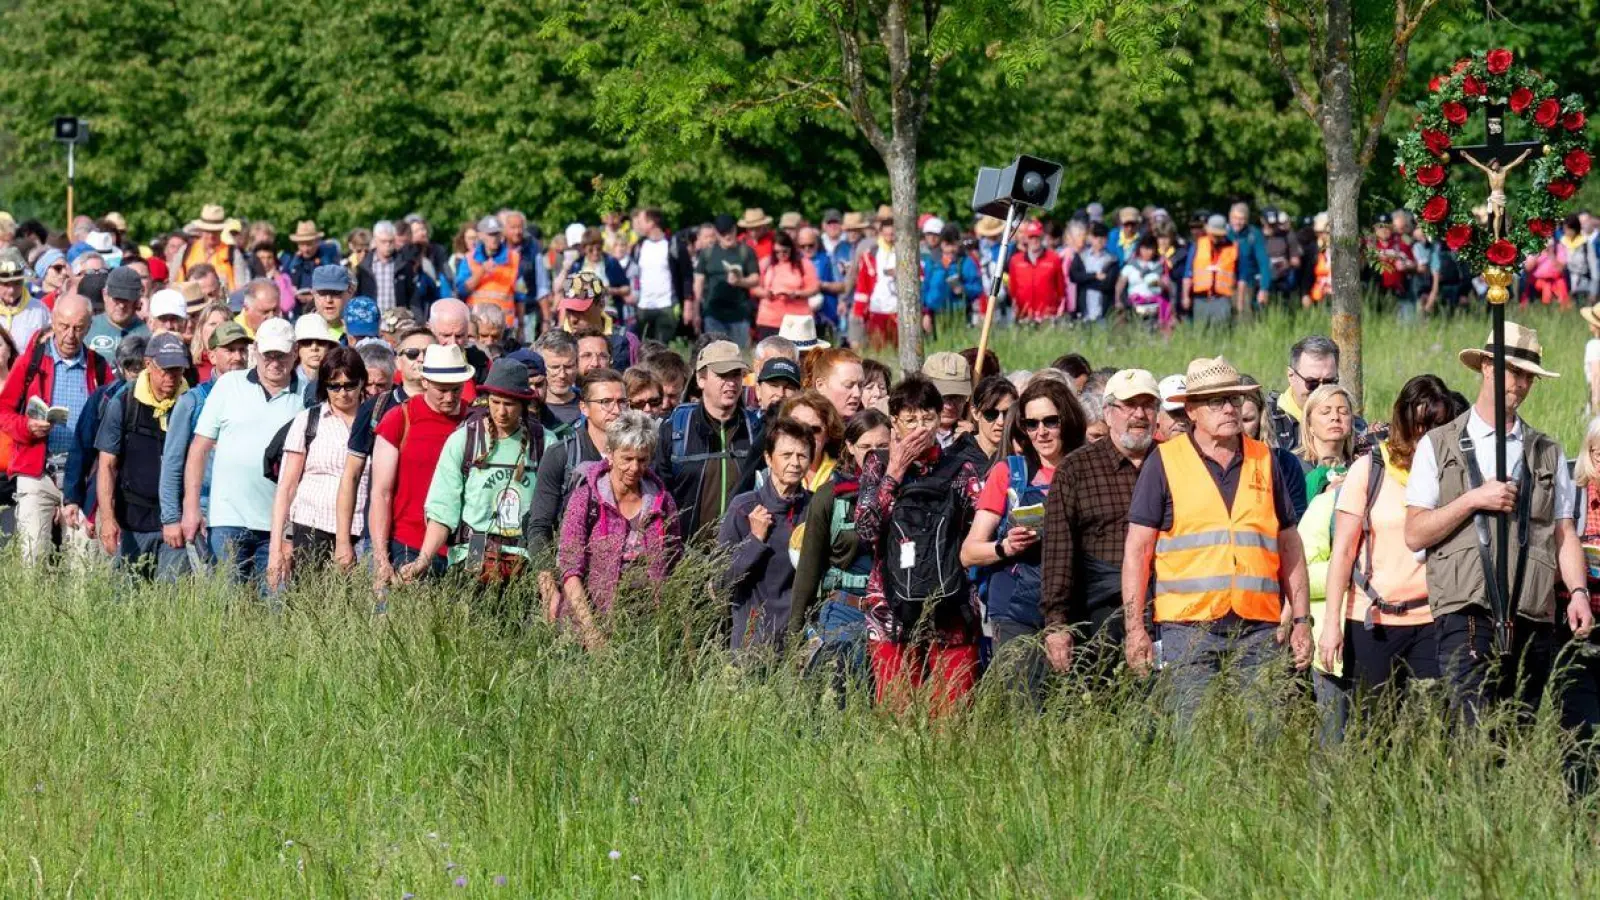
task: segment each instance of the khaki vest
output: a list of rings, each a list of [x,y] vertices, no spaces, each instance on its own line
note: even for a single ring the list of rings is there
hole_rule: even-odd
[[[1531,474],[1532,493],[1527,558],[1522,570],[1522,588],[1517,615],[1541,623],[1554,622],[1557,567],[1555,553],[1555,475],[1562,458],[1559,444],[1523,421],[1523,464]],[[1475,517],[1470,517],[1426,554],[1426,577],[1430,607],[1434,616],[1474,609],[1485,612],[1489,609],[1486,577],[1480,556]],[[1459,445],[1459,436],[1471,412],[1429,433],[1438,461],[1440,489],[1439,508],[1455,500],[1470,489],[1468,469]],[[1519,527],[1513,515],[1510,533],[1509,566],[1513,596],[1516,592]],[[1496,529],[1491,519],[1491,540]],[[1492,470],[1484,478],[1493,478]]]

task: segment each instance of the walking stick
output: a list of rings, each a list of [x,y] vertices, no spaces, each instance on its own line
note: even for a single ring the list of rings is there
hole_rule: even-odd
[[[991,280],[977,354],[974,364],[972,379],[975,385],[981,378],[992,322],[1000,288],[1005,279],[1005,273],[1009,246],[1015,232],[1017,204],[1013,203],[1007,206],[1007,215],[1003,229],[996,269]]]

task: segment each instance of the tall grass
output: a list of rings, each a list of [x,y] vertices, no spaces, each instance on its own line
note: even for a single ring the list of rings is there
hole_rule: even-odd
[[[1188,737],[1174,737],[1144,686],[1130,680],[1097,694],[1066,681],[1042,716],[1022,711],[989,679],[966,714],[937,722],[885,716],[852,694],[840,708],[782,662],[733,666],[703,635],[706,564],[697,559],[671,579],[660,608],[625,616],[608,647],[591,656],[555,629],[502,624],[447,586],[397,591],[388,617],[374,618],[361,583],[326,575],[297,586],[283,615],[268,614],[244,593],[214,582],[132,589],[101,573],[86,580],[7,564],[0,571],[7,612],[0,620],[0,893],[113,896],[729,896],[1595,896],[1594,800],[1567,801],[1560,776],[1561,738],[1547,721],[1498,745],[1475,733],[1450,741],[1435,718],[1420,714],[1328,753],[1317,750],[1309,702],[1288,686],[1253,715],[1225,702]]]
[[[1035,369],[1068,352],[1081,352],[1096,366],[1143,367],[1160,376],[1183,372],[1191,358],[1221,354],[1274,390],[1286,387],[1287,350],[1300,336],[1331,333],[1327,312],[1272,311],[1248,325],[1224,331],[1179,327],[1170,338],[1137,327],[1082,326],[1074,328],[1013,326],[995,327],[991,342],[1006,369]],[[1393,312],[1370,308],[1364,319],[1366,415],[1385,420],[1399,388],[1413,375],[1432,372],[1471,399],[1476,396],[1478,378],[1458,362],[1457,353],[1465,347],[1481,347],[1490,330],[1487,308],[1480,303],[1469,312],[1407,324],[1399,321]],[[1508,308],[1509,320],[1537,329],[1544,349],[1545,367],[1561,374],[1561,379],[1539,382],[1522,411],[1531,423],[1558,438],[1570,454],[1576,451],[1584,430],[1587,395],[1582,360],[1588,327],[1576,313],[1535,306],[1525,309]],[[932,349],[955,349],[977,345],[977,330],[962,328],[942,333]]]

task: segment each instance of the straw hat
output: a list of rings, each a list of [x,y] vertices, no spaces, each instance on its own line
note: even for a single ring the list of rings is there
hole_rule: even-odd
[[[989,216],[980,216],[974,226],[974,233],[981,238],[995,238],[1000,237],[1004,230],[1004,222],[997,218]]]
[[[422,375],[424,379],[443,384],[459,384],[471,380],[475,374],[475,368],[467,363],[462,347],[434,344],[426,348],[423,359]]]
[[[1536,330],[1524,327],[1508,321],[1505,325],[1505,362],[1507,366],[1537,377],[1558,378],[1559,374],[1542,368],[1542,348],[1539,342]],[[1461,351],[1458,356],[1463,365],[1477,372],[1484,362],[1492,360],[1495,348],[1492,333],[1485,341],[1483,348],[1468,348]]]
[[[320,241],[324,236],[323,232],[318,228],[314,220],[302,220],[297,223],[295,230],[289,237],[290,241],[294,243],[306,243]]]
[[[1595,327],[1600,328],[1600,303],[1596,303],[1595,305],[1587,307],[1582,307],[1578,310],[1580,315],[1586,322]]]
[[[830,348],[830,344],[817,338],[815,318],[809,314],[791,314],[783,317],[778,334],[793,343],[798,351],[802,353],[813,350]]]
[[[751,229],[771,225],[773,220],[760,207],[755,208],[747,208],[737,223],[738,228]]]
[[[842,230],[847,231],[863,231],[867,228],[867,223],[864,215],[858,212],[853,211],[844,213],[841,224]]]
[[[1258,386],[1245,383],[1239,371],[1221,355],[1215,358],[1198,358],[1190,362],[1185,374],[1183,389],[1165,398],[1170,402],[1185,402],[1213,397],[1241,395],[1259,391]]]
[[[203,207],[199,218],[190,223],[197,231],[220,232],[226,229],[227,218],[224,208],[216,204],[207,204]]]
[[[803,226],[805,222],[801,214],[796,211],[787,211],[782,213],[779,219],[779,228],[785,230],[799,228]]]
[[[877,209],[874,219],[878,222],[893,222],[894,214],[892,207],[887,204],[881,204]]]

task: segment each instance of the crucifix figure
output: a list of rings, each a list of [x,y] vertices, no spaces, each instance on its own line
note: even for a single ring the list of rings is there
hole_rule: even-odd
[[[1487,166],[1464,150],[1460,155],[1463,159],[1486,174],[1489,182],[1490,192],[1487,203],[1495,239],[1499,239],[1504,234],[1502,229],[1507,203],[1507,198],[1504,190],[1506,178],[1510,171],[1521,165],[1534,150],[1530,148],[1525,150],[1515,160],[1503,167],[1499,159],[1491,158]]]
[[[1494,238],[1499,239],[1504,236],[1506,206],[1505,181],[1510,171],[1519,166],[1530,156],[1542,151],[1545,145],[1539,141],[1509,143],[1505,142],[1504,119],[1504,104],[1492,103],[1486,105],[1486,137],[1482,145],[1453,148],[1448,152],[1451,162],[1465,162],[1485,172],[1489,180],[1490,193],[1488,204]]]

